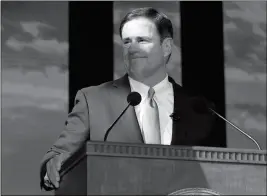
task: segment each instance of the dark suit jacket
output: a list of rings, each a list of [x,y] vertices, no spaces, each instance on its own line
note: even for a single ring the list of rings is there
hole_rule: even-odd
[[[51,148],[45,155],[41,163],[41,184],[46,171],[46,163],[54,156],[61,153],[66,153],[66,159],[84,145],[87,140],[96,141],[103,141],[106,130],[107,130],[125,108],[127,105],[127,97],[131,90],[127,74],[119,79],[96,86],[84,88],[78,91],[75,100],[75,104],[73,110],[68,116],[64,130]],[[174,94],[174,112],[176,115],[176,120],[173,121],[173,129],[171,145],[202,146],[209,146],[206,140],[212,128],[213,122],[213,117],[209,115],[198,114],[194,112],[190,103],[190,97],[186,94],[181,86],[175,83],[173,79],[169,76],[169,81],[173,84]],[[107,141],[133,143],[143,143],[143,140],[135,112],[133,107],[129,107],[127,111],[113,128],[108,137]]]

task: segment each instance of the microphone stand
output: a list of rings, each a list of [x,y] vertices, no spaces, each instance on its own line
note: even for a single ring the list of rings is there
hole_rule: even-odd
[[[117,122],[129,107],[131,105],[131,101],[116,120],[106,132],[104,138],[104,140],[105,142],[110,131]]]
[[[214,113],[219,117],[224,120],[232,126],[243,134],[250,139],[256,144],[258,149],[261,150],[261,148],[259,144],[258,144],[256,140],[246,133],[239,128],[231,122],[226,119],[219,114],[215,111],[213,109],[209,108],[210,111]]]

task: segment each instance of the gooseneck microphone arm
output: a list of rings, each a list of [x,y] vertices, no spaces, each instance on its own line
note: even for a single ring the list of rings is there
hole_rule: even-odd
[[[256,144],[258,149],[261,150],[261,147],[260,146],[255,139],[243,131],[231,122],[222,116],[212,109],[210,108],[208,108],[211,112],[215,114],[222,119],[228,123],[233,127],[239,131],[241,133],[250,139]]]
[[[260,149],[261,151],[261,147],[260,146],[254,138],[240,129],[240,128],[225,118],[215,111],[215,107],[214,103],[210,102],[209,102],[202,96],[198,97],[196,97],[191,100],[193,105],[193,108],[196,112],[201,113],[210,113],[214,115],[215,115],[220,118],[226,122],[238,131],[255,143],[259,151]]]
[[[127,106],[120,115],[115,121],[109,128],[106,132],[104,137],[104,141],[106,141],[109,134],[112,129],[117,122],[119,120],[129,107],[131,104],[131,106],[135,106],[139,104],[140,103],[142,99],[140,94],[137,92],[132,92],[127,96],[127,100],[128,104]]]
[[[130,102],[127,106],[116,120],[115,122],[114,120],[114,122],[106,132],[104,137],[104,141],[106,141],[107,137],[108,137],[109,133],[114,126],[121,117],[126,111],[129,107],[131,104]]]

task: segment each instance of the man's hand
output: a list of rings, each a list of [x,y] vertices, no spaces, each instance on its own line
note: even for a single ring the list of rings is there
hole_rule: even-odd
[[[62,163],[64,160],[65,156],[63,154],[59,154],[61,155],[58,155],[49,160],[46,165],[48,181],[45,177],[45,185],[49,187],[50,188],[55,189],[59,188],[60,177],[59,172],[61,168]]]

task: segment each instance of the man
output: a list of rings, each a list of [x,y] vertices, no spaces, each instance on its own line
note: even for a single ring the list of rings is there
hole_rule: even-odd
[[[127,105],[127,96],[132,90],[140,93],[142,99],[140,104],[134,107],[130,107],[118,122],[113,128],[108,137],[107,141],[120,142],[172,145],[187,145],[191,146],[196,145],[208,145],[207,140],[209,134],[212,127],[212,116],[197,113],[193,110],[190,98],[178,84],[167,74],[166,65],[169,60],[172,51],[173,37],[173,30],[171,21],[163,14],[158,12],[152,8],[139,8],[127,14],[122,21],[120,27],[120,33],[123,43],[123,53],[127,74],[120,79],[102,84],[98,86],[84,88],[78,91],[75,100],[75,104],[71,113],[69,114],[65,128],[53,146],[47,153],[42,161],[41,170],[41,186],[48,190],[54,189],[59,187],[59,171],[62,164],[88,140],[95,141],[103,141],[104,136],[106,131],[109,127],[116,119]]]

